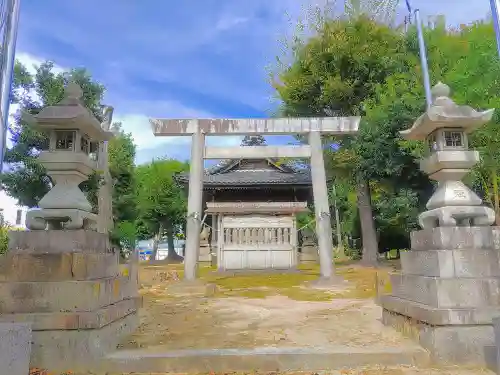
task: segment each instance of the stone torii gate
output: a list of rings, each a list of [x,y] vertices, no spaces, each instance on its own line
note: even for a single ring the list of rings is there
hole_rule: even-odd
[[[360,117],[328,117],[326,118],[287,118],[265,119],[150,119],[154,136],[192,136],[186,234],[185,269],[185,279],[190,282],[196,279],[202,212],[202,202],[204,159],[246,158],[250,157],[261,158],[282,157],[311,158],[311,171],[319,254],[321,279],[331,279],[334,275],[332,256],[333,246],[326,179],[321,134],[340,135],[353,135],[358,132]],[[258,146],[236,147],[205,147],[205,135],[248,135],[250,134],[279,135],[308,134],[308,145],[298,146]]]

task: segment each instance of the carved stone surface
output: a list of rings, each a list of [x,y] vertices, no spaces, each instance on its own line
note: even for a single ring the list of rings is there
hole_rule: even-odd
[[[430,178],[439,182],[438,187],[426,205],[428,210],[419,216],[419,224],[424,228],[432,228],[438,226],[472,225],[479,226],[489,226],[495,222],[495,213],[491,208],[482,206],[482,200],[462,182],[460,181],[479,160],[478,152],[468,150],[467,134],[489,121],[495,111],[491,109],[483,112],[479,112],[468,106],[459,106],[453,100],[449,98],[450,90],[448,86],[439,82],[432,90],[433,102],[425,114],[419,117],[410,130],[400,132],[403,137],[410,140],[426,140],[429,146],[430,154],[421,161],[420,167],[422,171],[428,174]]]
[[[410,335],[429,351],[432,359],[436,362],[482,365],[491,364],[496,352],[493,325],[493,318],[500,315],[500,297],[499,228],[490,227],[495,220],[495,213],[491,208],[482,206],[482,200],[464,184],[460,181],[479,160],[479,153],[468,150],[467,134],[491,120],[493,110],[479,112],[467,106],[459,106],[448,97],[450,93],[448,86],[440,83],[433,88],[433,103],[410,129],[400,133],[408,140],[426,140],[429,155],[421,161],[421,169],[432,179],[438,181],[438,187],[427,203],[427,211],[419,215],[419,223],[423,230],[411,232],[411,251],[401,253],[401,272],[391,274],[392,293],[381,297],[380,301],[383,308],[383,323]]]
[[[42,151],[39,157],[40,163],[47,169],[47,173],[55,183],[53,187],[39,202],[40,209],[29,212],[26,219],[27,228],[33,230],[58,229],[67,229],[94,228],[97,217],[91,213],[92,208],[86,197],[80,189],[79,184],[87,179],[90,174],[96,169],[96,162],[90,157],[93,142],[101,142],[109,139],[111,133],[102,129],[96,118],[83,105],[81,99],[83,94],[81,88],[74,83],[69,83],[65,90],[64,99],[56,105],[47,107],[35,116],[24,115],[26,120],[41,131],[49,134],[49,149]]]
[[[404,332],[413,332],[416,340],[429,351],[433,360],[439,362],[484,365],[492,361],[490,357],[494,342],[492,319],[500,314],[500,267],[498,250],[499,246],[499,229],[495,227],[455,227],[431,228],[413,232],[411,236],[411,250],[401,253],[402,272],[391,274],[392,294],[381,297],[384,323]]]
[[[38,210],[36,209],[28,211],[26,217],[27,227],[32,230],[59,229],[73,230],[80,229],[96,229],[97,219],[97,215],[83,210],[58,208],[60,209],[42,209]]]
[[[495,214],[494,210],[485,206],[446,206],[427,211],[420,214],[418,219],[419,223],[422,228],[432,228],[438,226],[456,226],[464,223],[468,225],[479,226],[490,226],[495,220]]]

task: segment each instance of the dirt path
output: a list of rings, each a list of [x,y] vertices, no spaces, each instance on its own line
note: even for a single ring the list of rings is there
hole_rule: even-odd
[[[234,348],[247,348],[267,346],[290,347],[326,347],[333,345],[368,348],[415,347],[413,342],[380,323],[381,309],[368,296],[373,295],[374,281],[373,273],[363,274],[364,271],[355,267],[344,270],[350,281],[355,280],[350,285],[361,289],[361,298],[347,298],[356,294],[335,292],[333,297],[313,295],[312,300],[307,300],[308,288],[297,293],[295,284],[291,287],[285,286],[285,282],[273,276],[260,280],[253,279],[247,290],[243,287],[248,280],[243,277],[232,280],[223,277],[218,285],[229,292],[207,298],[200,296],[181,296],[170,292],[169,286],[178,282],[177,275],[171,268],[158,266],[141,268],[142,294],[144,298],[144,307],[141,311],[141,326],[136,333],[123,342],[122,349],[144,348],[163,351],[185,349]],[[450,368],[446,369],[423,369],[402,366],[395,368],[384,368],[370,367],[359,369],[322,372],[318,375],[485,375],[494,373],[479,369]],[[273,373],[274,374],[311,375],[305,372]],[[261,288],[266,293],[256,293]]]
[[[223,290],[230,292],[210,298],[176,295],[171,292],[169,286],[178,282],[178,274],[169,265],[141,268],[142,294],[144,298],[144,307],[141,311],[141,325],[138,331],[120,346],[125,349],[161,346],[167,350],[221,348],[248,348],[262,346],[296,346],[306,347],[334,345],[391,347],[414,346],[414,344],[380,323],[381,309],[375,305],[372,299],[332,298],[328,291],[319,291],[300,287],[301,277],[308,281],[315,276],[311,270],[303,275],[285,275],[222,277],[218,280],[208,274],[211,282],[219,282]],[[362,282],[359,271],[350,268],[345,272],[351,279],[356,275],[357,284],[349,283],[348,291],[356,286],[363,293],[371,292],[375,282],[374,274],[368,274]],[[257,295],[262,298],[246,298],[239,295]],[[313,301],[303,301],[311,296]],[[339,294],[338,288],[333,294]]]

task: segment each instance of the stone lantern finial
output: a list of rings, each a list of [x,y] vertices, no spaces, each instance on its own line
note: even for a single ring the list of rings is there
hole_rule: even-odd
[[[444,97],[450,97],[451,91],[450,87],[440,81],[432,88],[431,93],[433,98]]]
[[[74,82],[71,82],[66,86],[65,91],[65,96],[66,98],[77,99],[81,99],[83,95],[83,92],[80,86]]]

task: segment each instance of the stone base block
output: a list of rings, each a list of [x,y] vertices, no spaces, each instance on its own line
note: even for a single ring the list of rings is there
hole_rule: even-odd
[[[440,227],[415,231],[411,232],[411,249],[416,251],[423,250],[436,250],[459,249],[476,249],[474,250],[500,248],[500,227],[482,226],[480,227]]]
[[[467,278],[500,277],[500,254],[498,250],[490,249],[457,249],[453,250],[432,250],[410,251],[401,252],[401,265],[405,274],[418,275],[432,277],[452,278],[456,277],[461,278]]]
[[[109,235],[91,230],[80,229],[82,230],[55,230],[33,231],[13,231],[9,232],[9,251],[35,253],[56,253],[73,252],[96,253],[110,252]]]
[[[36,282],[0,282],[0,314],[69,311],[92,311],[117,302],[130,296],[131,290],[130,283],[134,282],[128,277],[114,277],[89,281]]]
[[[34,331],[61,330],[100,329],[117,320],[119,320],[130,314],[136,313],[142,305],[142,297],[137,297],[122,300],[94,311],[68,312],[59,312],[47,313],[39,312],[35,313],[3,314],[0,315],[0,323],[29,323]]]
[[[113,277],[119,275],[118,262],[118,254],[108,253],[83,253],[79,252],[61,253],[49,253],[45,254],[35,253],[10,252],[0,258],[0,281],[21,282],[44,282],[78,280],[89,280]]]
[[[385,309],[408,317],[427,324],[440,326],[451,325],[491,325],[492,319],[500,315],[500,307],[466,308],[436,308],[423,304],[399,298],[392,295],[385,295],[380,297],[380,305]]]
[[[74,372],[86,370],[97,366],[104,356],[115,349],[124,337],[134,332],[139,324],[139,318],[137,313],[132,313],[99,329],[69,330],[56,330],[34,331],[31,358],[31,366],[46,369],[53,372],[60,372],[70,370]]]
[[[29,373],[30,363],[30,358],[32,335],[30,324],[24,324],[0,323],[0,356],[1,374],[12,375],[25,375]]]
[[[433,363],[471,365],[490,366],[494,365],[496,358],[496,350],[492,325],[460,325],[438,326],[427,324],[417,320],[388,310],[384,308],[382,318],[383,323],[394,328],[405,335],[410,337],[418,342],[421,346],[429,351]]]
[[[500,278],[487,277],[479,278],[444,278],[394,273],[390,275],[392,288],[392,294],[397,297],[438,308],[468,308],[491,307],[500,306]]]

